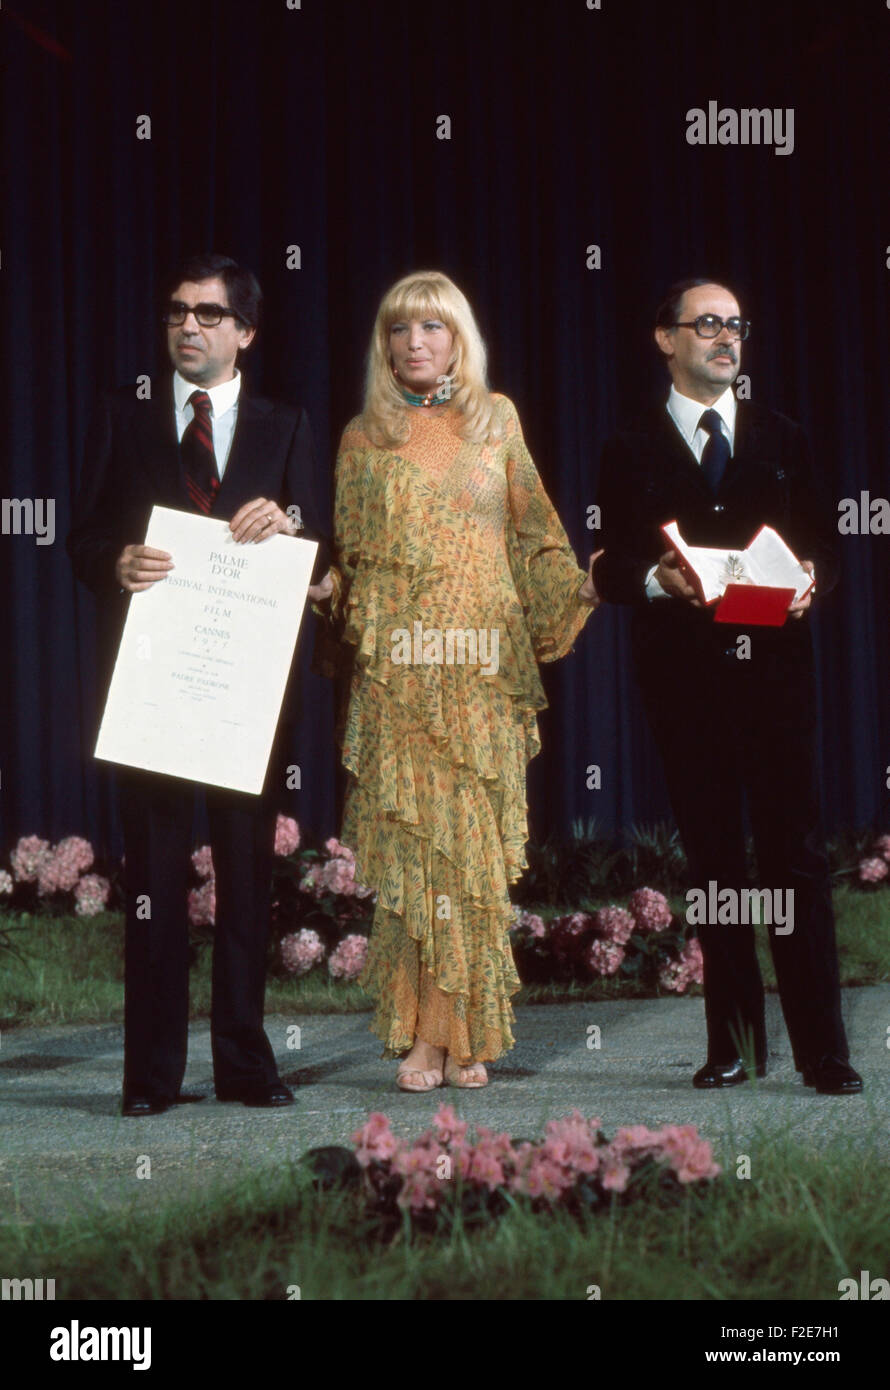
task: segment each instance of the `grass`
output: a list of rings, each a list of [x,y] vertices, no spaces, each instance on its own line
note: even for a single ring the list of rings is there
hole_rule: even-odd
[[[108,913],[92,918],[35,916],[25,921],[0,917],[0,931],[6,926],[21,958],[6,952],[0,982],[0,1027],[76,1023],[106,1023],[123,1021],[123,924],[120,915]],[[842,984],[851,985],[883,983],[890,980],[890,890],[866,893],[842,884],[834,893]],[[370,1010],[372,1001],[356,983],[334,982],[322,969],[294,980],[268,977],[265,1008],[268,1014],[353,1013]],[[649,991],[634,982],[605,979],[599,981],[525,985],[513,1002],[530,1004],[645,997]],[[190,1018],[209,1018],[211,988],[210,951],[203,949],[190,974]],[[758,952],[766,987],[774,990],[775,980],[765,929],[758,930]],[[672,904],[676,910],[685,906],[679,899]]]
[[[752,1179],[735,1178],[735,1153],[718,1155],[726,1170],[704,1195],[684,1191],[675,1208],[644,1200],[573,1220],[562,1212],[535,1214],[518,1206],[493,1223],[469,1229],[458,1224],[435,1236],[416,1233],[408,1222],[385,1242],[353,1191],[316,1192],[296,1165],[247,1173],[233,1185],[205,1184],[199,1194],[173,1204],[122,1212],[80,1210],[63,1224],[0,1225],[0,1266],[21,1278],[54,1275],[57,1299],[282,1300],[296,1284],[303,1299],[477,1299],[482,1288],[487,1299],[585,1300],[592,1284],[609,1300],[838,1300],[838,1281],[865,1269],[885,1273],[890,1239],[890,1187],[878,1126],[851,1163],[849,1144],[841,1138],[818,1150],[762,1131],[746,1137],[744,1148],[752,1159]]]

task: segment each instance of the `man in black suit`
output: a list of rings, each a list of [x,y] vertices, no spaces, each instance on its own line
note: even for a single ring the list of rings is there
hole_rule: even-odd
[[[103,690],[107,688],[131,594],[164,580],[176,557],[141,543],[154,504],[228,518],[235,541],[256,544],[279,532],[320,541],[310,598],[326,597],[328,548],[315,495],[313,446],[306,412],[248,394],[235,361],[256,336],[262,294],[254,275],[228,258],[212,254],[190,258],[170,280],[163,313],[173,373],[146,400],[136,388],[123,389],[101,400],[90,429],[68,548],[76,574],[99,599],[99,652]],[[117,770],[126,864],[125,1043],[123,1114],[158,1114],[173,1104],[202,1097],[181,1093],[188,1039],[188,949],[187,888],[196,785],[187,780],[121,767]],[[216,883],[211,1032],[217,1098],[266,1107],[292,1104],[293,1094],[281,1081],[262,1022],[275,829],[283,769],[279,766],[294,701],[289,689],[262,794],[253,796],[208,786],[205,792]]]
[[[732,390],[749,328],[730,290],[700,278],[673,285],[657,314],[655,338],[673,379],[668,403],[610,440],[603,450],[599,497],[604,553],[595,566],[595,585],[603,600],[633,605],[632,652],[647,715],[664,763],[671,801],[696,889],[747,887],[744,805],[746,799],[762,888],[793,895],[793,929],[770,927],[770,941],[793,1057],[805,1083],[825,1094],[860,1092],[862,1080],[850,1066],[842,1018],[832,904],[821,822],[816,749],[817,706],[809,615],[814,593],[826,593],[838,579],[832,517],[819,499],[804,434],[790,419],[737,398]],[[672,520],[688,545],[743,550],[764,523],[776,529],[816,580],[816,589],[791,605],[784,627],[742,627],[714,622],[713,609],[702,606],[660,530]],[[710,920],[698,928],[703,957],[709,1057],[692,1081],[700,1089],[719,1088],[745,1081],[752,1066],[764,1076],[767,1057],[763,991],[752,926]]]

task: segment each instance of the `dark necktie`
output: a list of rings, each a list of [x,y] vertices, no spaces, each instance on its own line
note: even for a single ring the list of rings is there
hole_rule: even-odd
[[[186,487],[191,500],[198,510],[206,514],[210,511],[220,484],[213,446],[210,399],[205,391],[195,390],[188,399],[195,413],[182,437],[181,448],[185,469]]]
[[[706,444],[701,461],[704,475],[713,494],[717,494],[730,454],[730,445],[722,430],[721,417],[715,409],[708,409],[702,415],[699,422],[699,428],[703,428],[709,432],[710,437]]]

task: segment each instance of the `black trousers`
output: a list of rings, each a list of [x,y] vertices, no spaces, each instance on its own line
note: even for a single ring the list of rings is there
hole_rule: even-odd
[[[118,781],[126,860],[125,1026],[124,1092],[171,1100],[180,1089],[186,1066],[188,1027],[188,931],[187,898],[196,793],[205,792],[216,881],[216,909],[213,947],[211,1033],[214,1080],[217,1090],[277,1080],[275,1057],[263,1028],[266,953],[270,920],[271,883],[277,811],[271,800],[134,770],[119,768]]]
[[[833,911],[821,816],[816,755],[817,711],[814,670],[808,651],[783,651],[781,632],[751,630],[752,659],[739,660],[733,628],[714,626],[695,657],[662,665],[660,680],[652,670],[640,672],[647,715],[662,756],[673,809],[695,887],[707,891],[709,882],[739,891],[747,886],[744,809],[746,801],[756,855],[759,887],[793,893],[793,931],[787,935],[768,929],[779,994],[797,1069],[825,1054],[849,1057],[842,1018]],[[697,928],[702,949],[709,1060],[723,1063],[750,1049],[758,1062],[766,1059],[763,987],[755,951],[755,927],[712,923]]]

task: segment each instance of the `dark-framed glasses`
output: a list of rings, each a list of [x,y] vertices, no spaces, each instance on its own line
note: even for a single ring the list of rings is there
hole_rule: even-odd
[[[750,333],[751,323],[738,317],[732,317],[726,320],[714,314],[706,314],[698,316],[694,321],[676,322],[673,326],[694,328],[698,336],[705,338],[716,338],[724,328],[733,336],[743,340],[747,339]]]
[[[214,327],[219,325],[224,317],[239,318],[234,311],[215,303],[201,303],[194,305],[188,305],[181,301],[171,301],[166,307],[162,315],[163,322],[170,326],[181,326],[185,321],[189,313],[194,313],[198,325],[202,327]]]

